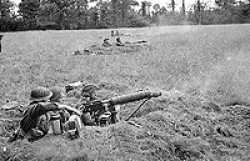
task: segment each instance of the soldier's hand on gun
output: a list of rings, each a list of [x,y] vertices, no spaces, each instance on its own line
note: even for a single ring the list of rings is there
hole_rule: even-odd
[[[78,110],[70,106],[66,105],[58,104],[59,109],[64,109],[75,113],[80,116],[81,114],[82,113]]]

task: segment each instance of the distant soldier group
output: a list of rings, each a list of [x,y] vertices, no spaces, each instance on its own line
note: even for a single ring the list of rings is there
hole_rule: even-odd
[[[111,37],[115,37],[115,41],[116,41],[115,45],[118,46],[125,46],[124,43],[122,43],[120,36],[120,34],[118,30],[112,30],[111,33]],[[109,47],[113,45],[110,43],[108,38],[105,38],[102,45],[104,47]]]
[[[105,38],[102,45],[104,47],[111,47],[112,45],[109,41],[109,39],[107,38]],[[124,42],[123,44],[122,42],[119,36],[118,38],[117,36],[115,44],[117,46],[125,46]]]

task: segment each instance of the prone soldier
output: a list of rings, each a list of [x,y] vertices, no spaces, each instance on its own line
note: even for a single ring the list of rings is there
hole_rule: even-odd
[[[81,97],[79,102],[77,106],[78,109],[82,111],[81,119],[84,125],[91,126],[97,125],[95,124],[95,120],[91,117],[93,117],[93,112],[91,111],[87,111],[83,109],[85,109],[85,105],[90,104],[91,101],[93,101],[97,100],[96,93],[96,91],[97,87],[93,85],[86,85],[86,87],[85,85],[83,89],[82,87],[81,93]]]
[[[97,99],[96,93],[97,87],[93,85],[87,85],[82,89],[81,94],[81,99],[77,107],[81,110],[82,114],[81,118],[84,125],[91,126],[99,125],[100,126],[106,125],[111,123],[115,123],[119,121],[121,119],[119,118],[120,106],[118,105],[114,105],[106,104],[102,105],[101,101]],[[91,106],[92,107],[96,106],[95,107],[97,108],[87,108]]]

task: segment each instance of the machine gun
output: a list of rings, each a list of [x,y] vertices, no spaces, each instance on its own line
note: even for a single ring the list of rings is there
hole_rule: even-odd
[[[161,96],[161,92],[142,91],[138,92],[126,95],[113,97],[109,99],[105,100],[97,101],[93,101],[83,105],[82,112],[84,113],[88,112],[93,113],[99,117],[97,118],[96,116],[95,121],[99,125],[103,123],[101,122],[105,122],[106,125],[107,123],[108,122],[114,123],[117,121],[111,121],[115,119],[112,119],[117,112],[115,108],[116,105],[122,105],[128,103],[145,99],[145,101],[129,116],[126,120],[126,121],[130,119],[140,108],[145,102],[154,97],[156,97]],[[105,113],[105,111],[110,111],[110,114]]]

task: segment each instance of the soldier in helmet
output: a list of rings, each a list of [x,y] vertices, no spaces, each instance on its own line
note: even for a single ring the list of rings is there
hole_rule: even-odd
[[[21,139],[26,138],[30,141],[35,141],[41,138],[47,134],[49,130],[49,123],[50,117],[48,114],[49,111],[57,111],[64,108],[65,107],[61,107],[54,103],[49,102],[50,99],[53,94],[50,90],[44,87],[39,87],[34,89],[33,89],[30,94],[30,101],[31,101],[27,108],[21,121],[20,120],[20,125],[19,129],[15,132],[13,136],[9,138],[9,142],[11,142],[21,138]]]
[[[93,85],[88,85],[84,87],[81,92],[81,100],[79,104],[80,110],[83,111],[82,114],[81,118],[84,125],[92,126],[95,125],[99,125],[98,123],[102,122],[115,123],[119,121],[119,112],[118,112],[120,107],[118,105],[116,106],[108,106],[104,105],[104,107],[94,111],[87,111],[85,112],[86,105],[90,104],[93,102],[98,102],[98,99],[96,95],[96,90],[99,88]]]
[[[77,106],[81,111],[84,111],[84,105],[88,104],[92,101],[93,101],[97,100],[96,93],[97,87],[93,85],[87,85],[83,87],[81,91],[81,97],[80,101]],[[82,121],[84,125],[86,125],[91,126],[96,125],[95,122],[94,118],[92,117],[92,113],[90,112],[83,112],[81,116]]]
[[[86,85],[86,87],[85,85],[83,89],[82,87],[81,94],[81,95],[83,99],[83,100],[87,101],[86,100],[92,101],[97,100],[96,91],[98,88],[97,86],[93,85]]]
[[[60,120],[59,126],[58,128],[54,128],[55,124],[51,124],[54,125],[53,128],[54,134],[60,134],[64,132],[65,132],[70,135],[68,136],[71,138],[77,138],[80,136],[79,134],[81,127],[81,123],[80,118],[81,112],[76,109],[66,105],[62,104],[61,105],[61,100],[64,96],[64,91],[59,87],[53,87],[49,90],[53,93],[51,99],[50,97],[50,102],[53,102],[57,104],[58,106],[66,108],[64,110],[56,111],[51,111],[50,114],[52,123],[55,122],[54,120],[58,118],[58,115]],[[55,130],[58,129],[60,130]]]

